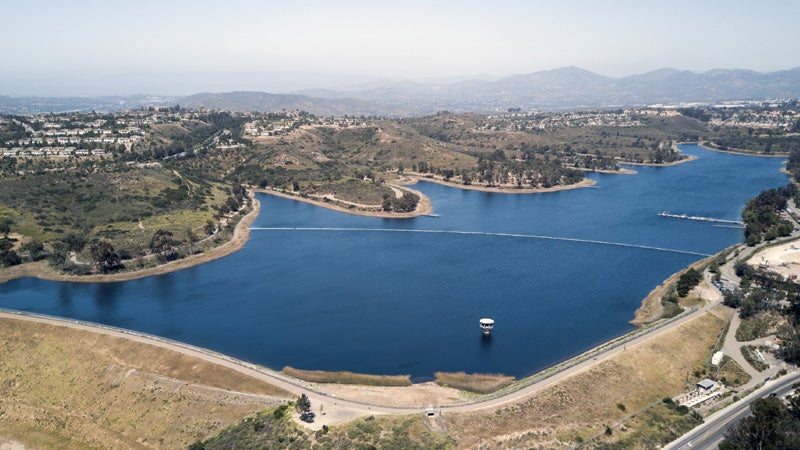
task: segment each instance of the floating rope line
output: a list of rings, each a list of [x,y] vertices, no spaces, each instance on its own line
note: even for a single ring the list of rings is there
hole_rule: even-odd
[[[416,233],[462,235],[506,237],[517,238],[546,240],[593,244],[658,251],[696,256],[707,257],[713,255],[697,252],[642,245],[595,240],[538,235],[469,231],[445,230],[413,229],[364,228],[345,228],[303,227],[251,227],[250,230],[261,231],[306,231],[329,232],[375,232],[398,233]]]

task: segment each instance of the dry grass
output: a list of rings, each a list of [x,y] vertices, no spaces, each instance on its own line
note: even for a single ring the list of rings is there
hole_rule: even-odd
[[[458,440],[461,447],[512,448],[531,447],[558,448],[574,446],[578,442],[603,431],[606,425],[613,424],[632,412],[636,412],[665,397],[671,397],[685,390],[693,368],[704,363],[726,322],[710,314],[705,314],[658,337],[625,351],[598,365],[577,374],[523,400],[491,412],[479,412],[448,415],[448,428]],[[618,406],[619,402],[626,406],[625,413]]]
[[[724,380],[725,385],[732,387],[737,387],[746,384],[751,380],[751,376],[741,368],[741,366],[734,360],[727,356],[725,356],[716,375],[716,380]]]
[[[35,448],[182,448],[197,440],[214,434],[243,417],[269,407],[279,401],[274,396],[291,397],[288,393],[229,369],[172,351],[120,338],[87,331],[14,319],[0,319],[0,429],[3,435]]]
[[[287,366],[283,368],[282,372],[295,378],[310,382],[325,383],[352,384],[375,386],[411,386],[410,375],[379,375],[361,374],[345,371],[334,372],[322,371],[313,371],[298,369]]]
[[[702,423],[690,414],[680,414],[680,412],[659,403],[632,418],[622,427],[613,429],[611,436],[602,435],[594,441],[583,447],[587,449],[615,449],[636,448],[653,449],[663,447],[664,443],[672,441]]]
[[[435,372],[435,382],[439,385],[481,394],[486,394],[491,393],[510,385],[515,381],[515,377],[501,374],[468,374],[464,372]]]

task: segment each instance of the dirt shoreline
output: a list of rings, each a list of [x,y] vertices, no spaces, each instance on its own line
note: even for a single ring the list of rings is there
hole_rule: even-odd
[[[126,281],[157,275],[161,275],[196,266],[227,256],[241,249],[249,239],[250,227],[260,213],[260,203],[253,196],[252,201],[252,210],[240,220],[234,229],[233,238],[219,246],[202,253],[154,267],[128,272],[110,274],[78,275],[63,274],[47,266],[44,261],[28,263],[3,269],[0,273],[0,284],[16,279],[29,277],[52,281],[78,282],[85,283],[100,283]]]

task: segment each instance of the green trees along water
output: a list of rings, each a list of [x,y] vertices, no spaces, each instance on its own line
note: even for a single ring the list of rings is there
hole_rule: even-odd
[[[797,188],[793,183],[781,188],[764,191],[756,197],[748,201],[742,213],[742,217],[745,224],[745,233],[746,243],[751,246],[765,240],[770,241],[778,237],[787,236],[793,231],[792,223],[780,216],[781,212],[787,208],[788,200],[797,196]]]
[[[122,268],[121,258],[110,242],[104,239],[101,239],[94,242],[90,245],[90,254],[98,269],[102,273],[106,273],[118,270]]]
[[[686,297],[691,289],[693,288],[701,281],[702,277],[701,273],[693,268],[690,268],[680,276],[676,288],[677,292],[680,297]]]

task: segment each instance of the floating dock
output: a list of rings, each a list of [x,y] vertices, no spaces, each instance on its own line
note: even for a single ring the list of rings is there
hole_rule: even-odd
[[[663,217],[671,218],[688,220],[709,222],[716,223],[720,223],[740,225],[744,225],[745,224],[741,221],[730,220],[699,216],[690,216],[686,214],[671,214],[665,211],[658,214],[658,216]]]

